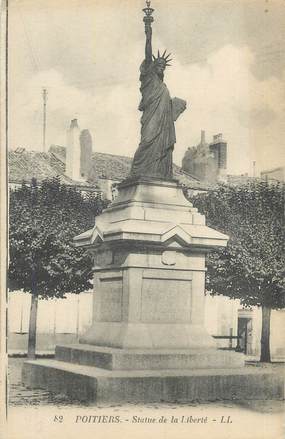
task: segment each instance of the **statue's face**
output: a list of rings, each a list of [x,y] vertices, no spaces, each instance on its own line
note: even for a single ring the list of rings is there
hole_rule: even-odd
[[[156,72],[159,76],[163,75],[166,65],[164,61],[161,61],[159,60],[155,62],[155,68]]]

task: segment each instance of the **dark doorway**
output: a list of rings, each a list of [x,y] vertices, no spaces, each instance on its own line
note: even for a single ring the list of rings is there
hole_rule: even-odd
[[[252,318],[239,317],[238,320],[238,336],[240,337],[238,340],[238,345],[237,349],[241,352],[243,352],[248,355],[252,354]]]

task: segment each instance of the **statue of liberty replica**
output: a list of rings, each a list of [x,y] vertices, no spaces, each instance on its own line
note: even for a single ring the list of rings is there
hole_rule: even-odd
[[[54,360],[43,359],[24,362],[22,374],[23,382],[30,388],[46,388],[56,393],[65,393],[69,397],[87,401],[126,402],[167,402],[204,401],[236,399],[261,399],[266,395],[272,395],[272,382],[280,395],[285,386],[274,378],[266,379],[262,373],[257,377],[251,371],[238,372],[244,365],[244,354],[223,350],[218,350],[215,339],[209,335],[204,323],[206,255],[217,247],[225,247],[229,237],[205,225],[205,216],[199,213],[185,197],[180,183],[172,177],[172,155],[175,142],[175,120],[185,109],[186,103],[180,99],[170,97],[167,87],[164,83],[164,72],[170,60],[165,52],[154,57],[152,51],[152,9],[148,0],[144,18],[146,38],[145,58],[141,66],[140,75],[142,100],[139,107],[142,112],[141,125],[141,139],[133,161],[131,176],[118,185],[118,196],[96,219],[92,228],[75,237],[73,241],[75,247],[85,249],[93,260],[94,291],[92,323],[76,344],[56,346]]]
[[[151,24],[153,20],[152,14],[154,10],[150,6],[150,1],[147,1],[147,7],[143,9],[145,15],[143,19],[145,26],[146,41],[145,50],[145,58],[140,67],[140,79],[141,85],[140,89],[142,98],[138,109],[143,113],[141,119],[141,140],[138,148],[134,156],[131,172],[131,176],[148,176],[166,179],[172,178],[172,154],[176,140],[174,122],[178,117],[186,108],[186,101],[177,98],[171,99],[168,89],[164,82],[164,72],[166,68],[171,60],[164,50],[162,56],[158,50],[157,58],[153,55],[152,46],[152,29]]]

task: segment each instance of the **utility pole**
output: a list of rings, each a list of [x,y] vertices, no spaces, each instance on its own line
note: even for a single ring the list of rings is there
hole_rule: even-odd
[[[42,95],[43,97],[43,152],[46,152],[46,115],[47,97],[47,89],[45,88],[44,87]]]

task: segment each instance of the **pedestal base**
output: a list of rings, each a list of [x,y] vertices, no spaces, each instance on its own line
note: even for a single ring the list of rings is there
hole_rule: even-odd
[[[23,381],[29,388],[44,388],[57,394],[64,393],[71,399],[86,401],[114,402],[118,403],[127,402],[182,402],[224,400],[262,400],[271,399],[280,400],[284,398],[284,380],[282,376],[251,368],[192,370],[154,370],[112,371],[54,360],[38,360],[24,362],[23,371]]]
[[[131,370],[135,371],[142,370],[159,370],[163,369],[168,370],[217,368],[234,368],[244,366],[244,354],[214,349],[197,349],[187,350],[179,349],[175,350],[165,349],[153,350],[147,349],[143,350],[135,349],[120,349],[77,344],[79,345],[56,346],[56,360],[83,365],[97,367],[112,370]]]
[[[74,345],[56,346],[56,360],[44,360],[28,361],[24,363],[22,373],[23,383],[30,388],[43,388],[56,393],[63,393],[72,399],[87,401],[124,402],[149,402],[166,401],[173,402],[223,400],[244,399],[282,399],[284,395],[284,377],[251,367],[244,367],[244,355],[238,353],[213,349],[194,349],[190,350],[174,349],[147,350],[135,349],[120,349],[78,344]]]

